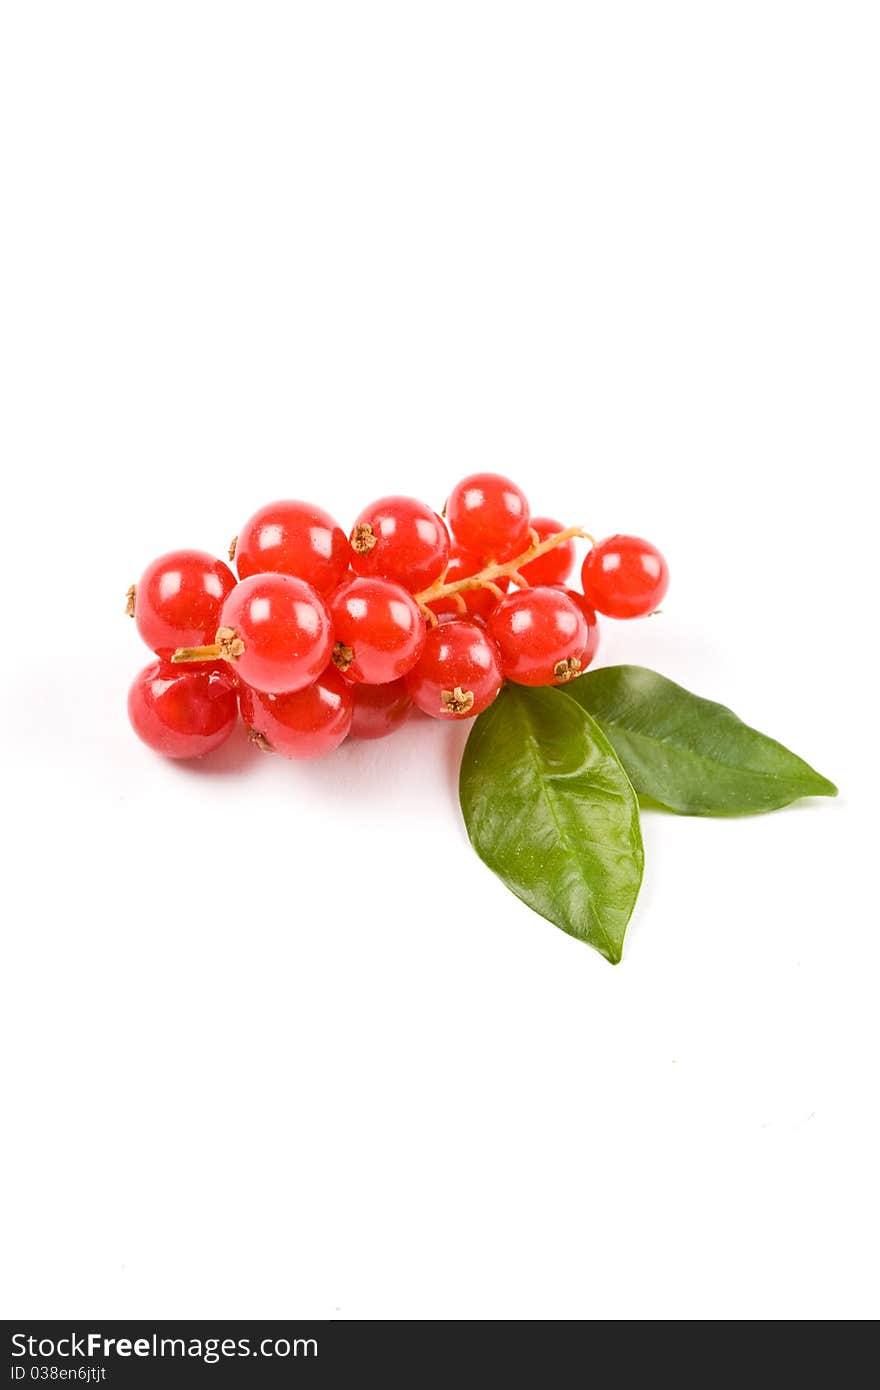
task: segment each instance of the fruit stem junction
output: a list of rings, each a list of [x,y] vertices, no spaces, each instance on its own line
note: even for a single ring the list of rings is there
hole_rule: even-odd
[[[175,664],[210,661],[221,659],[233,661],[245,653],[245,645],[233,628],[221,627],[217,631],[215,643],[203,646],[178,648],[171,656],[171,662]]]

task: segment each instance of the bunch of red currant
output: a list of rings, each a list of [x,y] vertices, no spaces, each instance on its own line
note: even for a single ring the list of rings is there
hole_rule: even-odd
[[[251,516],[229,549],[239,580],[225,562],[198,550],[173,551],[152,562],[129,594],[128,612],[157,658],[136,677],[127,701],[131,723],[143,742],[167,756],[186,759],[214,750],[229,737],[240,711],[256,743],[293,759],[328,753],[348,736],[379,738],[399,728],[414,705],[436,719],[475,717],[495,699],[505,679],[531,686],[565,683],[585,670],[599,645],[596,612],[624,619],[654,612],[668,586],[668,569],[660,553],[643,539],[618,535],[593,546],[581,567],[583,593],[566,586],[575,561],[574,539],[587,533],[532,516],[522,489],[498,474],[482,473],[465,478],[450,493],[443,519],[424,503],[404,496],[385,497],[362,510],[348,538],[326,511],[298,500],[272,503]]]

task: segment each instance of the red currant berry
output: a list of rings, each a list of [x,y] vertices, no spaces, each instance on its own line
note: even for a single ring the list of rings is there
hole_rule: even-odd
[[[644,616],[654,611],[665,596],[669,582],[668,567],[661,553],[647,541],[634,536],[616,535],[601,542],[588,553],[582,567],[582,582],[585,596],[596,610],[609,616],[622,619]]]
[[[216,640],[224,657],[232,662],[240,678],[255,689],[271,693],[285,693],[302,689],[316,680],[329,661],[333,648],[333,632],[326,604],[313,588],[300,579],[277,573],[256,574],[240,582],[223,604]]]
[[[353,701],[351,688],[330,665],[310,686],[292,693],[274,694],[262,692],[243,684],[239,696],[242,717],[261,746],[290,758],[303,759],[321,756],[332,751],[344,741],[352,724]]]
[[[472,718],[490,705],[500,691],[503,681],[500,652],[482,624],[470,619],[452,620],[441,623],[428,633],[422,657],[406,677],[407,688],[414,702],[425,714],[442,719]]]
[[[464,615],[454,596],[450,595],[433,601],[427,605],[436,615],[449,614],[461,616],[478,616],[486,619],[500,601],[491,589],[480,588],[460,591],[460,595],[467,611]],[[483,560],[454,545],[451,550],[444,582],[452,583],[474,575],[483,567]],[[501,577],[492,582],[506,594],[510,582],[507,577]]]
[[[406,687],[405,681],[401,679],[380,685],[368,685],[360,684],[351,686],[354,703],[354,709],[351,730],[352,737],[371,740],[384,737],[396,731],[406,720],[412,710],[412,701]]]
[[[372,503],[359,514],[350,537],[352,567],[359,576],[381,577],[398,583],[413,593],[427,587],[444,572],[449,552],[449,537],[444,523],[429,507],[413,498],[392,495]]]
[[[186,549],[168,553],[153,561],[144,572],[130,597],[129,612],[133,611],[139,633],[146,644],[160,656],[169,657],[178,647],[203,645],[213,641],[224,600],[235,586],[235,576],[224,562],[203,551]]]
[[[235,679],[224,666],[177,666],[158,660],[145,667],[134,680],[128,695],[128,715],[134,731],[147,746],[168,757],[182,759],[198,757],[215,749],[225,742],[235,726],[238,711]]]
[[[558,586],[577,606],[583,615],[587,625],[588,635],[588,642],[581,660],[581,665],[584,670],[590,665],[595,658],[599,647],[600,633],[597,615],[583,594],[575,590],[562,586]]]
[[[476,555],[503,562],[525,551],[529,544],[530,513],[528,503],[521,489],[505,477],[492,473],[477,473],[466,478],[456,485],[449,497],[446,508],[446,520],[458,545]]]
[[[520,572],[531,586],[563,584],[570,575],[575,563],[575,549],[573,540],[569,539],[521,567]],[[541,517],[532,519],[531,526],[541,542],[563,530],[563,526],[555,520]]]
[[[488,631],[500,647],[504,674],[516,683],[533,686],[563,683],[581,673],[583,655],[588,643],[587,624],[580,609],[562,590],[546,587],[516,591],[503,600],[488,621]]]
[[[330,598],[330,608],[336,640],[332,655],[333,662],[348,680],[373,685],[383,684],[404,676],[418,660],[425,642],[425,621],[413,597],[401,586],[387,580],[357,577],[341,585]]]
[[[278,572],[302,579],[323,595],[330,593],[343,579],[348,569],[349,553],[345,534],[333,518],[320,507],[298,500],[282,500],[263,507],[246,522],[235,542],[235,562],[240,578],[246,578],[257,573]]]

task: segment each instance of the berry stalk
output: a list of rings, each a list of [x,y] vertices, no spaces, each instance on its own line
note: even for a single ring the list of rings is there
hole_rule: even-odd
[[[219,643],[195,647],[183,647],[175,650],[170,659],[172,664],[218,660],[223,657],[223,650]]]
[[[503,595],[494,585],[493,581],[502,578],[507,578],[520,587],[529,587],[528,583],[519,572],[522,566],[569,540],[577,538],[589,540],[595,546],[595,539],[580,527],[568,527],[539,541],[536,532],[531,531],[532,541],[528,549],[510,561],[490,564],[474,575],[447,583],[442,578],[413,597],[421,607],[440,599],[458,595],[464,591],[479,588],[495,589],[499,598]]]

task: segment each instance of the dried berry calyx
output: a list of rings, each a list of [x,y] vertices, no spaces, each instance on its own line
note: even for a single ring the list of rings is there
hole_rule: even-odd
[[[341,642],[337,641],[334,646],[331,659],[336,668],[344,674],[351,666],[354,660],[354,653],[351,647]]]
[[[350,544],[357,555],[365,555],[374,549],[377,543],[377,538],[373,531],[372,527],[368,522],[354,526],[350,540]]]
[[[240,659],[245,654],[245,645],[242,639],[234,629],[229,627],[219,627],[216,636],[216,643],[220,650],[220,655],[224,660],[233,661]]]
[[[443,691],[441,695],[441,705],[448,712],[455,715],[468,714],[474,705],[474,695],[472,691],[463,691],[459,685],[452,690]]]
[[[557,683],[565,683],[581,673],[582,665],[580,658],[573,656],[559,661],[554,668],[554,678]]]

